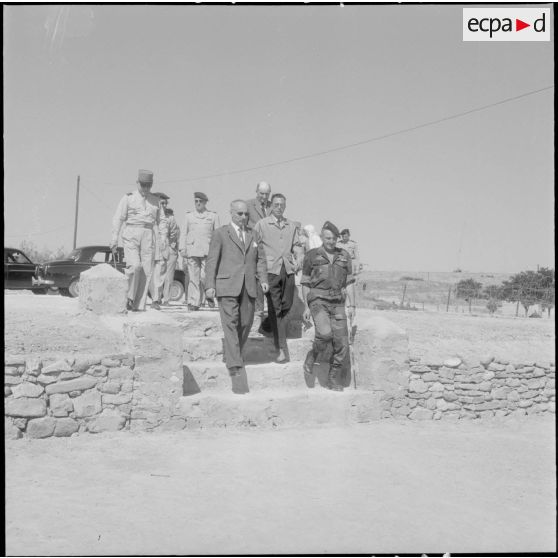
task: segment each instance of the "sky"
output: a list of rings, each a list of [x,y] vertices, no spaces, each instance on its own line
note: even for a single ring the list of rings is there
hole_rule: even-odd
[[[77,175],[81,177],[77,245],[110,243],[112,216],[121,197],[134,189],[138,168],[152,169],[155,177],[154,191],[166,192],[180,224],[193,204],[193,192],[202,191],[225,224],[231,199],[254,197],[257,182],[263,180],[287,197],[286,217],[318,227],[327,219],[350,231],[360,248],[362,261],[372,270],[519,272],[540,265],[554,267],[553,42],[462,42],[462,5],[226,6],[167,5],[21,6],[4,6],[4,245],[17,247],[24,240],[52,249],[73,247]]]

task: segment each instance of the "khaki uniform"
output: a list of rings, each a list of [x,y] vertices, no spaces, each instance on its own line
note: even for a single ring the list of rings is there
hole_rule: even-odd
[[[355,241],[350,239],[346,242],[339,240],[336,246],[348,252],[351,258],[352,262],[352,272],[355,276],[359,273],[360,269],[360,259],[358,245]]]
[[[122,241],[126,266],[125,273],[129,281],[128,299],[132,300],[134,309],[144,310],[153,268],[154,260],[159,251],[159,232],[158,228],[160,219],[159,198],[148,192],[145,197],[137,191],[126,195],[119,202],[113,221],[111,245],[117,246],[119,236],[122,228]]]
[[[167,217],[166,216],[168,235],[168,252],[167,267],[164,282],[164,286],[163,297],[166,302],[169,302],[170,298],[170,287],[174,279],[174,273],[176,268],[178,257],[178,250],[180,230],[173,214]]]
[[[189,277],[188,296],[188,304],[199,308],[203,303],[205,299],[205,267],[211,239],[214,230],[220,227],[220,222],[217,212],[206,210],[200,213],[196,211],[187,211],[184,226],[181,232],[181,236],[180,247],[182,256],[186,259]]]
[[[168,220],[162,207],[159,214],[159,247],[156,251],[154,259],[155,261],[149,288],[149,293],[153,301],[161,301],[163,293],[163,288],[167,270],[167,264],[169,256],[168,239]]]

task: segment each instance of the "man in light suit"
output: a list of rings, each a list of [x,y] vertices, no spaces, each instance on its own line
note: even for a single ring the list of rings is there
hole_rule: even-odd
[[[224,333],[224,346],[225,362],[232,378],[241,374],[244,364],[241,353],[250,331],[254,316],[255,297],[257,292],[256,275],[265,294],[268,290],[268,283],[265,257],[262,247],[256,243],[251,229],[247,228],[248,215],[247,204],[241,200],[235,200],[230,205],[231,223],[215,230],[212,237],[206,264],[206,295],[208,299],[217,296],[222,326]],[[233,391],[239,393],[235,389],[233,380]]]
[[[253,229],[256,223],[270,214],[270,203],[269,198],[271,194],[271,187],[266,181],[261,181],[257,184],[256,191],[256,198],[247,200],[248,214],[248,227]],[[258,284],[255,307],[255,318],[252,330],[255,334],[259,331],[264,315],[264,293]]]

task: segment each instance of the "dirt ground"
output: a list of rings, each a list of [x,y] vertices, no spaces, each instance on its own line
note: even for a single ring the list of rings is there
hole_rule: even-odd
[[[436,553],[539,552],[555,550],[555,498],[554,417],[522,419],[450,423],[379,422],[345,428],[268,431],[221,431],[101,435],[33,441],[10,441],[6,443],[7,555],[257,554],[268,553]]]

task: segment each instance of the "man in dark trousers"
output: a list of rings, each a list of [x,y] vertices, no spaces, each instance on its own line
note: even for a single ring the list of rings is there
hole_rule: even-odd
[[[255,240],[252,230],[247,228],[248,214],[246,202],[237,199],[230,205],[231,223],[215,230],[210,243],[206,266],[206,298],[217,297],[224,336],[224,352],[226,365],[233,380],[233,391],[241,393],[235,389],[234,377],[240,375],[244,364],[241,352],[246,342],[253,322],[257,284],[256,275],[265,294],[268,290],[268,282],[265,258],[263,250]]]
[[[273,333],[275,345],[278,350],[277,362],[282,363],[288,361],[286,336],[287,332],[287,315],[291,308],[293,303],[295,288],[295,274],[301,266],[303,254],[303,244],[299,231],[300,227],[298,223],[284,217],[284,213],[286,206],[286,199],[284,195],[277,193],[272,196],[270,215],[258,221],[254,229],[257,242],[262,244],[265,254],[269,283],[269,291],[267,295],[269,318]]]
[[[348,252],[336,245],[339,234],[338,229],[327,220],[321,231],[322,246],[308,251],[303,262],[301,283],[303,287],[303,298],[306,306],[305,319],[309,320],[311,315],[315,325],[315,337],[312,349],[308,354],[304,363],[304,373],[311,376],[314,363],[331,344],[333,349],[329,370],[327,388],[336,391],[344,391],[338,380],[344,360],[349,350],[349,340],[347,318],[352,319],[355,313],[354,278],[351,258]],[[347,298],[347,309],[345,304]]]

